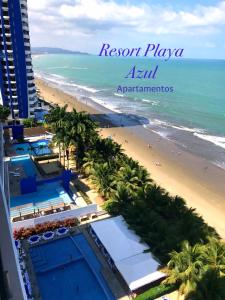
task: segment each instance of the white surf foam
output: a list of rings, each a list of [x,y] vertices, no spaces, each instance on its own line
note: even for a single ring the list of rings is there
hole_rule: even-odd
[[[155,100],[146,99],[142,99],[142,102],[150,103],[152,106],[158,106],[159,105],[159,101]]]
[[[100,90],[90,87],[84,85],[80,85],[73,82],[68,82],[68,80],[64,77],[60,75],[52,73],[53,74],[49,74],[37,73],[36,77],[42,78],[50,82],[60,86],[65,85],[63,86],[73,87],[90,92],[91,93],[96,93],[100,91]]]
[[[118,109],[118,108],[107,102],[103,100],[96,97],[91,97],[93,96],[89,97],[90,99],[98,104],[99,104],[104,107],[108,109],[117,113],[123,113],[119,110]]]
[[[179,126],[173,125],[171,124],[170,126],[175,129],[176,129],[188,132],[195,133],[205,133],[205,130],[204,129],[196,128],[191,128],[183,126]]]
[[[198,133],[194,133],[194,136],[196,136],[201,139],[205,140],[214,144],[224,149],[225,149],[225,137],[216,136],[203,134]]]
[[[85,67],[76,67],[64,66],[61,66],[57,67],[48,67],[47,69],[51,70],[58,69],[67,69],[82,70],[86,70],[89,68]]]
[[[114,95],[120,97],[124,97],[124,95],[122,94],[114,93]]]

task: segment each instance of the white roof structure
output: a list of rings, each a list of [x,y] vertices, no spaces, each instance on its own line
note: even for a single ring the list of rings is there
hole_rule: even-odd
[[[161,278],[165,277],[165,274],[157,270],[160,264],[154,259],[150,253],[144,253],[144,251],[150,248],[146,245],[148,244],[140,243],[140,238],[132,230],[128,229],[127,223],[124,220],[122,216],[119,216],[111,218],[91,223],[90,225],[107,251],[109,253],[117,268],[123,277],[130,289],[131,290],[135,290],[138,288],[155,281]]]

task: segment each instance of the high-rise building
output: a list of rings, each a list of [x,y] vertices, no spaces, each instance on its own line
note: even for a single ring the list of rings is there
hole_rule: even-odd
[[[36,90],[35,88],[30,45],[29,30],[27,8],[27,0],[0,0],[0,80],[0,86],[2,90],[2,102],[11,109],[11,114],[12,118],[25,118],[34,116],[34,111],[37,100]]]
[[[2,124],[0,122],[0,226],[1,230],[0,237],[0,300],[26,300],[27,298],[25,291],[24,286],[23,280],[19,263],[18,255],[16,249],[14,240],[12,236],[12,231],[10,219],[9,206],[9,199],[8,172],[7,163],[4,159],[4,144]]]

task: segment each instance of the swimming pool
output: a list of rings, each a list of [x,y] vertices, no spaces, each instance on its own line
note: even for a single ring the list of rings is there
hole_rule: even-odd
[[[90,300],[116,300],[101,273],[101,265],[83,234],[76,234],[78,235],[66,237],[43,244],[34,246],[30,248],[30,254],[40,291],[41,297],[44,300],[71,300],[75,299]]]
[[[45,183],[37,186],[37,190],[36,192],[20,195],[21,196],[10,197],[10,207],[12,208],[16,206],[19,206],[30,203],[33,204],[34,208],[39,208],[41,208],[41,202],[51,202],[56,205],[57,203],[57,199],[66,204],[71,204],[72,200],[68,194],[64,189],[61,184],[60,180],[57,181]],[[10,162],[14,167],[15,170],[17,166],[22,166],[24,170],[26,176],[37,176],[38,172],[35,165],[31,159],[29,155],[23,155],[25,156],[12,157]],[[38,207],[37,207],[36,207],[38,202]]]
[[[52,182],[37,186],[37,191],[32,193],[24,194],[19,196],[11,197],[10,200],[10,207],[20,206],[25,204],[32,203],[35,207],[38,203],[40,207],[42,202],[49,202],[56,203],[56,200],[59,199],[66,204],[71,204],[72,201],[70,197],[67,193],[63,188],[59,180],[55,182]]]
[[[34,156],[38,156],[50,154],[53,152],[51,150],[48,146],[50,142],[49,140],[46,140],[42,139],[44,140],[39,140],[35,142],[31,142],[19,143],[12,145],[12,147],[16,153],[16,154],[20,155],[29,154]]]
[[[39,173],[38,172],[35,165],[31,159],[30,156],[26,155],[22,156],[14,157],[13,156],[10,160],[11,163],[15,168],[21,166],[23,167],[25,174],[27,177],[31,176],[35,176]]]

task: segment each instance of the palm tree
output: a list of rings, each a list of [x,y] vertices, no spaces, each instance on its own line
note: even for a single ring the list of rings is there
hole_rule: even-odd
[[[109,198],[111,195],[113,190],[111,186],[112,184],[113,172],[109,164],[108,163],[104,163],[102,164],[94,164],[93,168],[91,171],[90,179],[97,189],[98,191],[102,193],[104,197]]]
[[[96,131],[97,125],[95,122],[90,119],[89,115],[88,115],[83,112],[77,112],[74,108],[73,110],[70,114],[68,119],[65,125],[65,129],[67,137],[67,141],[68,145],[72,145],[76,147],[76,164],[78,169],[80,168],[84,155],[85,149],[88,148],[88,147],[92,140],[96,137],[97,133]]]
[[[65,153],[64,138],[66,134],[65,129],[65,125],[66,121],[68,118],[68,113],[66,112],[67,108],[67,105],[60,107],[57,105],[49,111],[49,112],[45,117],[45,122],[49,125],[51,129],[55,134],[53,138],[53,140],[59,148],[59,158],[61,163],[61,159],[62,153],[61,155],[61,150],[63,150],[64,166],[65,164]]]
[[[90,175],[92,170],[95,163],[102,163],[105,161],[101,161],[99,158],[99,153],[95,150],[90,150],[85,153],[85,157],[83,159],[83,163],[82,167],[86,175]]]
[[[185,300],[224,300],[225,298],[225,276],[220,276],[219,271],[215,269],[208,269],[201,279],[197,282],[196,289],[188,294],[185,298]]]
[[[164,269],[168,276],[164,281],[164,283],[169,284],[179,284],[179,294],[183,294],[186,295],[191,292],[195,290],[197,286],[197,284],[203,273],[204,265],[202,257],[203,257],[203,246],[199,244],[193,245],[195,246],[190,246],[189,242],[185,241],[182,245],[182,249],[181,252],[172,251],[170,255],[171,258],[167,265],[167,269]]]
[[[127,187],[125,183],[117,185],[117,188],[112,195],[109,201],[108,200],[105,206],[109,212],[109,213],[114,215],[122,213],[124,213],[124,212],[129,204],[130,204],[131,200],[132,199],[131,194]]]
[[[137,189],[139,182],[139,180],[136,169],[132,169],[129,165],[121,166],[117,174],[113,183],[115,186],[120,185],[124,183],[126,183],[128,189],[129,189],[132,191],[138,190]]]
[[[209,267],[218,271],[221,276],[225,276],[225,242],[214,237],[210,237],[209,240],[208,244],[205,245],[205,250],[203,255],[204,257],[204,262],[208,269],[208,267]]]

